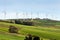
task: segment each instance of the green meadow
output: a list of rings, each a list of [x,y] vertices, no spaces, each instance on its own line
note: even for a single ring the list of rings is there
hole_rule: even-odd
[[[0,22],[0,40],[24,40],[24,38],[27,34],[36,35],[43,39],[44,40],[52,40],[57,39],[55,40],[60,40],[60,28],[48,27],[36,26],[29,26],[18,24],[14,24],[10,23]],[[18,34],[13,33],[9,33],[8,30],[10,25],[12,25],[18,28],[19,32]]]

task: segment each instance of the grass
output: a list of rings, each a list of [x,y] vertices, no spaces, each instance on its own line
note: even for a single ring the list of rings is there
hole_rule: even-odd
[[[60,29],[56,28],[41,27],[39,26],[40,27],[31,26],[21,25],[8,23],[0,22],[0,40],[24,40],[24,36],[28,34],[37,35],[45,40],[51,39],[55,39],[60,40]],[[8,32],[8,29],[10,25],[16,26],[19,30],[19,34],[12,34]]]
[[[14,35],[8,34],[1,33],[3,34],[1,34],[0,32],[0,40],[21,40],[19,39],[23,40],[24,37]]]

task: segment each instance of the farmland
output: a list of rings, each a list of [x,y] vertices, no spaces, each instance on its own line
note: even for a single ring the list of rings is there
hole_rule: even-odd
[[[60,40],[60,28],[56,28],[51,26],[52,27],[48,27],[36,26],[30,26],[18,24],[14,24],[10,23],[0,22],[0,40],[24,40],[24,38],[27,34],[36,35],[43,39],[44,40],[50,40],[48,39],[52,40],[57,39],[55,40]],[[19,34],[10,33],[9,34],[8,29],[10,25],[12,25],[18,28],[19,30]]]

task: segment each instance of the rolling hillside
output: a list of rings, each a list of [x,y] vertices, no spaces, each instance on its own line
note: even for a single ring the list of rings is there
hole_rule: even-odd
[[[28,19],[7,19],[9,20],[4,20],[1,22],[12,23],[19,24],[32,26],[38,26],[47,27],[51,27],[51,26],[56,28],[60,28],[60,21],[53,20],[49,19],[32,19],[34,20]]]
[[[48,39],[52,40],[57,39],[55,40],[60,40],[60,29],[59,28],[49,27],[51,28],[47,27],[37,26],[30,26],[18,24],[14,24],[10,23],[0,22],[0,40],[24,40],[25,35],[29,34],[36,35],[44,39],[45,40],[50,40]],[[19,34],[15,34],[11,33],[8,32],[8,29],[10,25],[17,26],[15,27],[19,28]]]

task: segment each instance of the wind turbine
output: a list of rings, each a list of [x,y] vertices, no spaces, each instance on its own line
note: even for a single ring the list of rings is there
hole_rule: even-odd
[[[40,18],[40,15],[38,11],[37,14],[37,18]]]
[[[16,12],[16,19],[18,19],[18,12]]]
[[[4,19],[6,19],[6,11],[4,11]]]
[[[48,19],[48,14],[46,12],[46,19]]]
[[[31,11],[31,21],[33,21],[33,15]]]
[[[22,17],[23,21],[25,21],[25,15],[23,11],[23,19]]]

